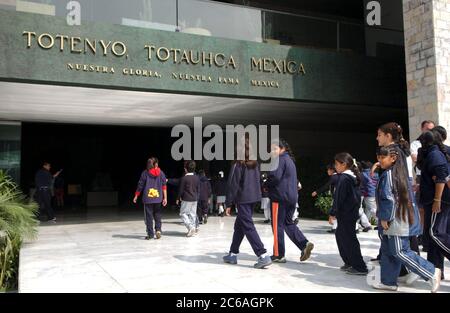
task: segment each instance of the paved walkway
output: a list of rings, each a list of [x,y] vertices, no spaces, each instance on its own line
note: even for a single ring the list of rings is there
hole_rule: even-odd
[[[350,276],[337,270],[342,263],[337,250],[334,236],[324,232],[329,228],[325,221],[300,220],[300,227],[315,245],[312,257],[307,262],[299,263],[299,250],[287,239],[287,264],[275,264],[265,270],[257,270],[252,267],[256,258],[245,238],[243,242],[238,265],[230,265],[222,263],[222,256],[228,251],[231,240],[234,217],[211,217],[206,225],[202,225],[197,237],[185,238],[185,229],[175,214],[163,220],[163,238],[159,240],[144,241],[144,224],[138,215],[134,214],[109,221],[93,218],[86,220],[61,221],[57,224],[40,226],[38,239],[31,243],[26,243],[21,251],[20,264],[19,291],[24,292],[256,292],[375,292],[366,283],[365,277]],[[376,231],[359,234],[363,254],[367,260],[377,255],[379,244]],[[270,252],[273,243],[270,226],[262,223],[262,218],[258,214],[255,219],[258,232]],[[417,281],[412,288],[401,287],[398,292],[429,292],[429,285],[423,281]],[[444,281],[440,292],[450,292],[450,281]],[[450,264],[446,260],[446,274],[450,278]]]

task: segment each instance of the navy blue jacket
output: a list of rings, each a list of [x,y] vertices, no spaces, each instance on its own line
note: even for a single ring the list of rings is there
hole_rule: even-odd
[[[333,195],[333,205],[331,210],[330,215],[342,220],[354,220],[356,221],[359,217],[359,210],[361,203],[361,193],[357,181],[355,177],[345,173],[339,174],[338,182],[335,191]]]
[[[379,235],[384,235],[383,229],[381,225],[381,220],[390,221],[394,220],[395,216],[395,212],[397,208],[396,197],[393,192],[392,171],[388,170],[382,172],[378,181],[376,192],[377,211],[378,223],[378,231]],[[408,187],[409,197],[413,205],[414,217],[413,223],[409,224],[409,236],[417,236],[422,234],[419,211],[415,199],[412,187],[411,181],[408,181]]]
[[[163,171],[158,168],[153,168],[149,170],[144,170],[141,175],[135,194],[137,196],[142,195],[142,200],[144,204],[161,203],[163,199],[163,190],[166,190],[166,177]]]
[[[371,171],[370,169],[366,169],[362,171],[361,180],[361,192],[364,197],[375,197],[375,192],[378,180],[378,173],[374,173],[374,177],[371,176]]]
[[[214,191],[217,197],[218,196],[226,196],[227,190],[227,181],[223,178],[221,177],[217,179],[214,185]]]
[[[202,201],[208,201],[212,193],[211,186],[209,179],[205,176],[200,176],[200,183],[199,200]]]
[[[329,179],[326,184],[317,189],[316,192],[319,194],[330,191],[332,195],[333,194],[335,190],[335,188],[338,182],[338,178],[339,178],[338,174],[334,174],[330,176]]]
[[[424,160],[423,165],[421,169],[421,174],[420,193],[421,201],[424,205],[428,205],[432,204],[435,194],[435,183],[446,183],[446,178],[449,174],[448,163],[446,158],[444,154],[439,150],[438,146],[434,145],[426,149],[421,148],[422,150]],[[445,187],[443,193],[442,197],[442,201],[445,202],[450,203],[450,195],[448,187]],[[434,182],[433,176],[437,177]]]
[[[268,177],[269,197],[272,201],[277,202],[286,203],[294,206],[297,202],[298,196],[298,189],[297,184],[298,184],[296,167],[292,159],[287,153],[284,153],[279,156],[278,162],[279,160],[278,167],[273,171],[269,172]]]
[[[232,166],[228,180],[227,189],[226,202],[226,206],[229,207],[233,204],[253,203],[261,201],[261,194],[260,175],[259,164],[257,164],[255,168],[248,168],[243,164],[236,162]]]

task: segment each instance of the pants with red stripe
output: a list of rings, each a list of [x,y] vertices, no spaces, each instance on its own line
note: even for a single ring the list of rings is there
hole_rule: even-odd
[[[428,244],[428,249],[427,260],[434,264],[438,268],[442,270],[444,269],[444,257],[450,260],[450,205],[442,202],[441,208],[441,212],[436,214],[432,212],[432,204],[424,206],[425,212],[424,231],[423,235],[427,238]]]
[[[244,237],[245,236],[249,242],[254,252],[258,257],[267,252],[257,232],[253,222],[252,216],[254,207],[257,203],[247,203],[243,204],[237,204],[238,211],[234,226],[234,231],[230,252],[235,254],[239,254],[239,248],[241,244]]]
[[[296,208],[295,204],[289,204],[281,202],[271,202],[271,214],[272,228],[274,236],[274,256],[285,256],[285,247],[284,234],[285,232],[292,242],[301,250],[303,250],[308,242],[306,238],[294,222],[292,218]]]

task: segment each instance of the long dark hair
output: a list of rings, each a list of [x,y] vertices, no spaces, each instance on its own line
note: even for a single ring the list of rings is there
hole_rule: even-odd
[[[346,152],[342,152],[335,155],[334,160],[340,163],[341,163],[345,164],[348,169],[352,171],[355,176],[356,176],[357,184],[360,185],[361,181],[361,174],[356,161],[350,154]]]
[[[398,124],[394,122],[390,122],[380,126],[378,129],[382,132],[386,134],[390,134],[394,143],[398,144],[400,148],[405,155],[406,157],[411,155],[409,143],[404,139],[403,135],[403,131],[402,127]]]
[[[436,145],[439,149],[445,156],[448,162],[450,162],[450,157],[444,144],[443,143],[444,140],[442,136],[442,131],[438,129],[437,130],[433,129],[433,130],[423,132],[419,138],[422,147],[419,150],[417,158],[417,166],[420,170],[424,167],[425,163],[425,155],[427,151],[431,146]]]
[[[434,128],[430,131],[433,133],[435,139],[435,143],[438,147],[440,151],[444,154],[447,160],[447,162],[450,162],[450,157],[447,151],[447,149],[443,142],[446,138],[446,129],[441,126],[439,126]],[[437,128],[440,127],[441,129]]]
[[[243,165],[248,168],[253,169],[257,167],[258,163],[256,159],[251,152],[253,152],[253,148],[250,143],[249,134],[245,133],[243,140],[244,141],[240,143],[236,142],[235,153],[235,159],[234,163],[240,164]],[[238,151],[241,149],[244,149],[244,160],[238,160],[238,155],[239,155]]]
[[[281,149],[284,149],[286,153],[290,156],[290,157],[295,163],[295,157],[293,152],[290,147],[290,146],[286,140],[282,138],[280,138],[280,139],[272,141],[272,144],[277,146]]]
[[[402,220],[407,221],[411,224],[414,222],[414,217],[413,206],[412,202],[410,198],[409,189],[409,179],[406,171],[405,170],[406,166],[404,163],[404,158],[400,154],[398,150],[393,147],[382,147],[377,155],[384,156],[388,156],[395,157],[396,160],[392,167],[393,190],[394,196],[397,202],[399,208],[396,212],[396,216]]]

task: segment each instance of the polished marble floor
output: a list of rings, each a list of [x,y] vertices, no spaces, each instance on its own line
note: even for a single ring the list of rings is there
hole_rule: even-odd
[[[300,251],[287,239],[287,264],[274,264],[266,270],[253,269],[253,264],[256,259],[247,240],[243,241],[238,265],[230,265],[222,263],[222,256],[229,250],[235,217],[211,217],[206,225],[202,225],[197,236],[190,238],[185,237],[186,230],[176,214],[165,214],[163,221],[163,236],[160,240],[146,241],[144,223],[139,213],[119,214],[107,219],[103,214],[62,219],[55,224],[41,223],[37,240],[24,244],[20,257],[19,292],[26,292],[211,292],[215,293],[234,292],[375,292],[366,282],[365,277],[347,275],[338,269],[342,264],[333,235],[326,232],[328,226],[326,221],[301,220],[299,226],[315,245],[311,258],[305,262],[299,263]],[[358,234],[364,256],[367,261],[376,255],[379,244],[376,231]],[[270,252],[273,242],[270,226],[263,223],[263,215],[255,215],[255,223],[263,242]],[[400,287],[399,292],[429,292],[429,284],[418,280],[412,287]],[[440,292],[450,292],[450,281],[444,281]],[[446,260],[446,273],[450,278],[450,264]]]

